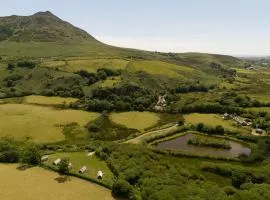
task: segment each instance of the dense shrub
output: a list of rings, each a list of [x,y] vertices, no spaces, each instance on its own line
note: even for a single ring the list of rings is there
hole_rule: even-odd
[[[36,67],[36,63],[32,61],[19,61],[17,64],[18,67],[26,68],[30,68],[31,69]]]
[[[121,197],[128,198],[132,196],[133,187],[126,181],[124,180],[118,179],[113,185],[112,191],[114,195],[119,196],[117,197]]]
[[[39,148],[35,145],[34,144],[30,144],[25,148],[24,148],[22,153],[21,154],[21,161],[24,163],[26,163],[30,165],[36,165],[40,164],[41,160],[41,156]]]

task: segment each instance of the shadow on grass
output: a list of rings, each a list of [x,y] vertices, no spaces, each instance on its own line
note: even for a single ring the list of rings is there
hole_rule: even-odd
[[[59,183],[64,183],[72,180],[71,179],[70,177],[65,175],[63,176],[60,175],[59,177],[53,179]]]
[[[32,168],[32,166],[26,164],[23,164],[19,165],[16,169],[21,171],[25,171],[30,168]]]

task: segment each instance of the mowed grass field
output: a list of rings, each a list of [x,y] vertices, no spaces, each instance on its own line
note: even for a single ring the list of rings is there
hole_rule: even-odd
[[[186,73],[191,73],[195,71],[193,68],[185,66],[181,66],[173,64],[160,61],[133,61],[135,62],[130,62],[127,67],[127,71],[135,73],[134,72],[142,71],[146,72],[150,74],[157,75],[164,75],[173,78],[184,78]]]
[[[76,110],[58,110],[48,107],[32,105],[16,104],[0,104],[0,137],[9,135],[14,137],[18,139],[27,137],[31,137],[35,142],[42,142],[40,143],[63,141],[65,137],[62,132],[62,126],[70,123],[75,122],[83,128],[88,122],[93,120],[100,116],[96,113],[88,112]]]
[[[132,128],[141,131],[154,125],[160,120],[159,116],[157,114],[149,112],[123,112],[121,113],[114,113],[110,115],[110,120],[115,123],[121,125],[125,126],[128,128]]]
[[[206,114],[192,113],[194,114],[189,114],[184,116],[186,123],[196,124],[201,123],[203,123],[210,126],[215,126],[220,125],[227,129],[235,131],[247,131],[247,130],[233,125],[233,122],[229,120],[223,120],[221,116],[222,115],[210,114]]]
[[[113,181],[113,175],[112,173],[104,161],[100,160],[97,156],[93,155],[88,157],[86,152],[74,152],[70,153],[58,153],[50,155],[49,156],[49,160],[44,164],[52,166],[52,162],[58,158],[69,158],[69,159],[73,166],[73,168],[71,171],[72,173],[79,174],[79,171],[82,166],[86,166],[88,170],[83,174],[81,174],[85,177],[87,177],[99,182],[101,182],[109,186],[110,187],[112,187]],[[97,173],[100,169],[104,174],[104,176],[102,180],[97,179]]]
[[[60,179],[59,174],[41,168],[35,167],[28,169],[24,171],[17,170],[18,165],[14,165],[0,164],[0,199],[7,200],[14,200],[18,199],[23,200],[90,200],[112,200],[114,199],[111,194],[111,191],[107,189],[96,184],[91,183],[74,177],[70,177],[70,181],[67,181],[63,183],[56,181]]]
[[[68,104],[73,103],[79,100],[80,99],[75,98],[71,98],[55,97],[50,97],[34,95],[30,95],[32,96],[28,96],[24,97],[24,103],[32,104],[49,105],[60,105],[64,103]]]

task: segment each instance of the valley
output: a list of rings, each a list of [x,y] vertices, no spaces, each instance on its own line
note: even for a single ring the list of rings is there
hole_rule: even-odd
[[[199,53],[170,53],[154,52],[110,46],[100,42],[84,31],[60,19],[49,12],[41,12],[31,16],[20,18],[24,28],[17,26],[17,16],[0,18],[0,180],[0,198],[9,200],[18,198],[25,199],[68,199],[134,199],[138,200],[211,199],[220,200],[269,199],[270,167],[270,68],[259,61],[223,55]],[[15,168],[26,167],[25,172]],[[10,29],[7,35],[6,28]]]

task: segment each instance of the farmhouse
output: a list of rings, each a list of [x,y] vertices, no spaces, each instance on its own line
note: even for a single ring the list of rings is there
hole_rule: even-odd
[[[87,171],[87,167],[85,166],[83,166],[79,171],[79,173],[83,174],[84,173]]]
[[[160,96],[158,97],[158,101],[156,105],[155,106],[155,110],[158,111],[163,111],[166,105],[166,100],[165,99],[166,95],[162,96]]]
[[[225,113],[223,116],[224,121],[225,120],[227,120],[231,119],[231,116],[227,113]]]
[[[61,161],[61,159],[60,158],[56,159],[53,163],[53,165],[58,165]]]
[[[102,179],[104,174],[103,173],[102,171],[98,171],[97,176],[98,179]]]

